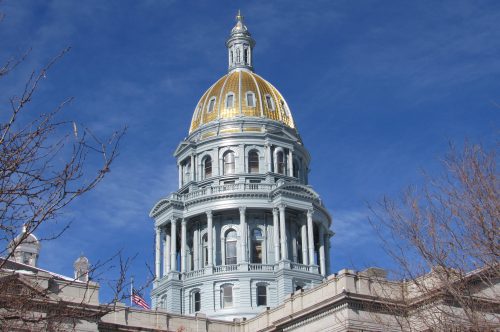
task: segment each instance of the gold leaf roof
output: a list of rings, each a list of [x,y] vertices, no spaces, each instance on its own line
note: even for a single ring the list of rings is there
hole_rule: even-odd
[[[231,119],[241,117],[253,117],[266,118],[280,122],[289,127],[295,128],[294,122],[286,101],[278,90],[270,83],[250,70],[242,69],[231,71],[213,84],[203,95],[200,99],[195,109],[192,119],[189,133],[191,133],[201,126],[210,122],[222,119]],[[215,100],[212,103],[212,110],[210,110],[211,100]],[[231,99],[230,95],[233,95],[231,104]],[[253,98],[249,96],[253,94]],[[253,99],[253,107],[251,100]]]

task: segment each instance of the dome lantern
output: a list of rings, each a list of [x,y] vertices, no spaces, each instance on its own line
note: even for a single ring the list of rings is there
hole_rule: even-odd
[[[252,37],[246,26],[244,25],[243,18],[239,10],[236,19],[236,24],[231,31],[230,36],[226,42],[226,46],[228,49],[228,59],[229,71],[239,68],[245,68],[253,71],[252,57],[253,49],[255,45],[255,41]]]

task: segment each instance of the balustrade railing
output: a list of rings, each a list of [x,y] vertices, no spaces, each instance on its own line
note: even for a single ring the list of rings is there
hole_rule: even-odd
[[[274,271],[274,264],[249,264],[249,270],[252,271]]]
[[[222,273],[226,272],[237,271],[238,269],[238,265],[236,264],[232,264],[234,265],[225,265],[215,266],[213,272],[216,273]]]
[[[188,279],[203,276],[205,274],[205,270],[203,269],[199,269],[201,270],[197,270],[186,272],[185,275],[185,279]]]
[[[184,280],[200,277],[207,275],[224,273],[229,272],[256,271],[260,271],[271,272],[279,269],[280,268],[278,264],[268,264],[246,263],[244,264],[238,264],[224,265],[214,266],[211,270],[206,268],[193,271],[189,271],[184,273]],[[316,272],[313,266],[293,262],[289,262],[289,269],[308,272]],[[178,276],[181,278],[181,275]]]
[[[216,194],[231,192],[244,192],[248,191],[255,192],[257,191],[268,192],[276,188],[276,184],[258,183],[240,183],[238,184],[226,184],[214,186],[207,187],[198,189],[185,194],[177,194],[175,193],[170,196],[170,199],[178,201],[187,201],[209,195]]]
[[[308,273],[310,270],[310,266],[308,265],[292,262],[290,262],[290,268],[293,270],[307,271]]]

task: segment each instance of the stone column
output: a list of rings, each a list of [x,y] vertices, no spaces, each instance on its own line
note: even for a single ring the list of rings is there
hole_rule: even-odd
[[[325,271],[327,276],[330,270],[330,234],[328,229],[325,235]]]
[[[319,237],[319,253],[320,259],[319,257],[320,265],[320,274],[324,276],[326,275],[326,271],[325,266],[326,268],[325,261],[325,251],[324,236],[323,225],[320,224],[318,228],[319,232],[318,231]]]
[[[314,264],[314,243],[313,222],[312,218],[313,214],[313,209],[309,209],[307,212],[307,223],[308,239],[309,259],[309,264],[312,265]]]
[[[183,184],[182,181],[182,168],[180,163],[177,164],[178,170],[178,177],[179,185],[179,189],[181,188]]]
[[[285,211],[286,205],[282,204],[279,206],[280,220],[280,227],[281,247],[281,256],[282,260],[288,260],[288,250],[287,245],[286,228]]]
[[[241,238],[241,261],[243,262],[247,262],[247,235],[246,212],[246,207],[240,207],[239,210],[240,214],[240,218]]]
[[[195,173],[196,167],[195,162],[195,158],[194,154],[192,155],[191,156],[191,181],[195,181]]]
[[[295,220],[291,220],[291,221],[288,226],[290,228],[292,249],[292,255],[291,260],[296,263],[298,262],[297,253],[297,235],[298,230],[297,225]]]
[[[166,226],[164,229],[165,240],[164,245],[164,275],[167,275],[170,271],[170,235],[168,232]]]
[[[193,233],[193,259],[194,265],[193,269],[196,270],[200,269],[199,268],[199,238],[198,227],[196,226]]]
[[[155,274],[156,280],[159,280],[161,276],[161,269],[160,271],[161,263],[161,231],[159,227],[156,227],[155,230],[156,234],[155,239]]]
[[[213,264],[213,218],[212,211],[208,211],[206,212],[207,218],[207,231],[208,251],[208,266],[212,266]]]
[[[177,271],[177,254],[176,249],[177,245],[176,228],[176,220],[175,218],[171,220],[171,267],[171,271]]]
[[[307,226],[306,222],[303,222],[301,226],[301,240],[302,256],[302,260],[303,264],[308,265],[308,247],[307,242],[308,244],[307,237]]]
[[[181,272],[186,272],[186,220],[184,219],[182,219],[181,224]]]
[[[268,144],[266,144],[266,154],[267,170],[268,172],[272,172],[272,161],[271,146]]]
[[[273,231],[274,239],[273,237],[274,243],[274,249],[275,263],[279,262],[280,258],[280,253],[279,232],[279,223],[278,214],[279,212],[277,208],[273,208]]]
[[[289,149],[288,160],[288,169],[289,173],[288,176],[292,177],[293,175],[293,154],[291,149]]]

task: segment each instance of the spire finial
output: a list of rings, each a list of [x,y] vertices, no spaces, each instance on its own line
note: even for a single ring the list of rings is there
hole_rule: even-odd
[[[243,15],[242,17],[241,12],[239,8],[238,11],[236,18],[237,23],[238,22],[242,22],[243,20]]]

